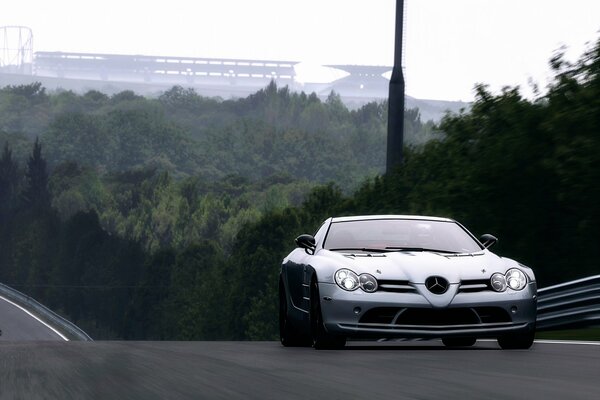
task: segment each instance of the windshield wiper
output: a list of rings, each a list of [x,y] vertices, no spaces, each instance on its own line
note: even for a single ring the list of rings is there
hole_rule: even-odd
[[[409,251],[422,252],[434,252],[439,253],[456,254],[460,252],[445,250],[435,249],[419,247],[387,247],[384,249],[392,251],[406,251],[411,252]]]
[[[386,248],[385,249],[381,248],[335,248],[331,249],[327,249],[327,250],[334,251],[359,251],[368,252],[385,253],[393,251],[393,250]]]

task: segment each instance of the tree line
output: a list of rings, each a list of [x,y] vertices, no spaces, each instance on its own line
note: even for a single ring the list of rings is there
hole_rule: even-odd
[[[145,164],[142,160],[113,169],[102,149],[75,160],[55,156],[52,140],[29,142],[25,160],[11,153],[20,148],[19,133],[5,134],[9,139],[0,161],[0,280],[32,295],[72,319],[96,338],[154,339],[271,339],[276,336],[278,267],[282,259],[293,247],[293,238],[302,233],[312,233],[327,216],[384,213],[437,215],[458,219],[475,234],[492,233],[501,239],[492,250],[533,267],[541,286],[598,273],[600,206],[600,41],[572,64],[559,54],[550,61],[555,76],[546,93],[532,100],[522,97],[518,88],[508,88],[495,95],[482,85],[476,87],[476,99],[470,110],[446,116],[437,128],[417,123],[424,141],[405,148],[405,163],[390,175],[376,175],[366,166],[356,178],[350,163],[370,163],[359,153],[371,154],[371,166],[383,161],[383,155],[370,140],[382,140],[386,105],[377,102],[350,112],[333,96],[324,103],[271,86],[248,98],[227,102],[202,98],[187,89],[176,88],[161,100],[134,99],[145,104],[176,104],[158,125],[146,118],[119,118],[119,132],[146,133],[165,122],[190,140],[226,140],[228,155],[216,150],[205,154],[216,159],[189,170],[165,152],[168,164]],[[305,174],[290,173],[283,167],[274,171],[261,169],[262,157],[267,157],[276,132],[304,157],[318,156],[329,169]],[[76,118],[97,117],[110,127],[119,110],[132,110],[124,103],[114,110],[87,110]],[[226,174],[227,159],[238,160],[252,172]],[[324,146],[329,141],[353,139],[356,145],[347,144],[353,159],[334,146]],[[307,122],[318,121],[319,110],[328,110],[323,119],[332,129],[322,131]],[[306,136],[317,133],[314,143],[292,135],[299,125]],[[308,168],[300,159],[289,158],[290,170]],[[226,114],[237,107],[235,115],[246,115],[228,125]],[[254,126],[243,134],[232,134],[242,125]],[[156,138],[149,138],[145,151],[152,153]],[[311,119],[299,118],[310,108]],[[67,137],[60,144],[69,152]],[[207,124],[194,125],[205,117]],[[210,163],[214,176],[205,170]]]
[[[474,234],[493,233],[501,239],[491,251],[517,260],[533,268],[540,287],[600,273],[599,258],[600,224],[600,45],[600,39],[572,64],[559,53],[549,61],[555,74],[546,94],[530,101],[522,96],[517,88],[508,88],[494,95],[483,85],[476,86],[476,99],[469,111],[446,116],[438,127],[445,135],[418,148],[406,147],[404,164],[391,173],[366,180],[360,188],[348,196],[335,184],[318,187],[309,194],[302,206],[273,211],[254,223],[244,226],[239,234],[233,263],[239,260],[236,271],[247,278],[238,302],[241,306],[235,319],[247,322],[239,330],[245,330],[247,338],[268,338],[276,335],[278,265],[292,248],[294,237],[302,233],[313,233],[324,219],[330,216],[370,214],[413,214],[451,217],[465,224]]]
[[[323,102],[314,94],[294,93],[272,84],[247,98],[226,101],[201,97],[194,90],[175,87],[156,98],[145,98],[127,91],[110,97],[94,90],[81,95],[66,91],[48,93],[39,83],[0,88],[0,138],[4,144],[0,168],[1,230],[0,243],[0,281],[29,294],[75,321],[96,338],[198,338],[198,328],[186,328],[190,313],[197,313],[203,290],[195,287],[205,280],[199,271],[205,269],[216,291],[216,267],[229,265],[240,228],[272,211],[300,205],[314,186],[335,179],[350,190],[383,168],[386,104],[374,103],[349,111],[334,92]],[[410,110],[406,123],[416,142],[434,134],[432,123],[422,123],[417,110]],[[202,337],[241,337],[236,327],[222,328],[216,333],[203,328]],[[223,299],[216,299],[215,312],[227,320]]]

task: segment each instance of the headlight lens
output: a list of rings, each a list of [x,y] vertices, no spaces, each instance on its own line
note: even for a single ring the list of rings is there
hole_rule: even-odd
[[[343,289],[348,291],[352,291],[356,290],[359,286],[359,280],[357,275],[353,271],[346,269],[339,269],[335,274],[335,280],[338,286],[339,286]]]
[[[359,276],[359,283],[361,288],[366,292],[371,293],[376,291],[378,287],[377,281],[375,277],[369,274],[364,273]]]
[[[363,291],[370,293],[375,292],[379,286],[375,277],[369,274],[365,273],[359,276],[351,270],[347,269],[339,269],[335,274],[335,280],[337,285],[343,289],[349,291],[354,291],[360,287]]]
[[[494,273],[491,278],[491,286],[494,290],[498,292],[502,292],[506,290],[507,286],[506,278],[505,275],[498,273]]]
[[[498,292],[502,292],[509,288],[516,291],[521,290],[525,287],[527,283],[527,279],[525,275],[520,269],[512,268],[505,273],[507,274],[495,273],[491,276],[490,282],[492,289]]]
[[[522,290],[526,286],[527,280],[525,274],[518,269],[514,268],[507,271],[506,276],[507,286],[514,290]]]

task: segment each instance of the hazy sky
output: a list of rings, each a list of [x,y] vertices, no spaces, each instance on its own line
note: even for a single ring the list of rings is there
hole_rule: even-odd
[[[0,25],[24,25],[33,28],[35,51],[62,51],[233,58],[271,59],[301,61],[307,64],[348,64],[393,65],[395,0],[197,0],[193,1],[115,0],[88,1],[76,0],[4,0],[0,15]],[[549,57],[562,45],[568,46],[570,59],[577,58],[587,42],[598,40],[600,27],[600,0],[406,0],[405,58],[407,94],[419,98],[472,101],[474,83],[489,83],[494,91],[506,85],[520,85],[529,93],[527,80],[531,79],[544,88],[547,82]]]

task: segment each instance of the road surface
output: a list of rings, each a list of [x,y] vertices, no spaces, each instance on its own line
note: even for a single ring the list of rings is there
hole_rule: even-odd
[[[1,330],[0,340],[7,341],[28,341],[51,340],[66,340],[58,332],[51,327],[27,312],[25,309],[21,308],[15,303],[4,297],[0,296],[0,332]]]
[[[308,348],[284,348],[275,342],[57,342],[0,342],[0,399],[310,399],[571,399],[600,399],[600,345],[585,345],[536,343],[531,350],[501,351],[495,342],[478,341],[472,349],[445,349],[440,341],[421,342],[371,343],[353,342],[346,350],[318,351]]]

